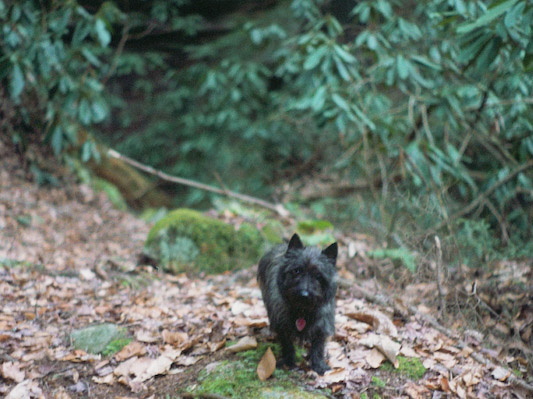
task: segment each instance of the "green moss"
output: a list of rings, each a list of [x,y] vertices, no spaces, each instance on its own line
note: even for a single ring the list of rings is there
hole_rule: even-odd
[[[109,343],[102,352],[102,355],[107,356],[113,355],[114,354],[118,352],[124,347],[132,341],[132,338],[121,338],[114,340]]]
[[[241,352],[237,353],[237,357],[241,358],[244,360],[253,362],[257,364],[267,349],[269,346],[277,360],[281,357],[281,346],[276,343],[270,344],[264,343],[260,343],[256,349]],[[303,361],[305,353],[305,349],[300,346],[295,346],[295,360],[297,364]]]
[[[390,362],[384,363],[380,368],[385,371],[390,371],[398,373],[407,377],[413,380],[418,380],[424,376],[426,369],[423,365],[421,360],[417,358],[407,358],[402,356],[398,356],[399,368],[395,369]]]
[[[251,224],[242,224],[237,231],[233,226],[219,220],[208,217],[199,212],[189,209],[178,209],[171,212],[156,223],[150,231],[145,242],[145,252],[150,256],[156,259],[164,270],[175,273],[200,271],[208,273],[218,273],[251,265],[259,259],[263,248],[263,240],[260,233]]]
[[[112,183],[104,179],[93,177],[92,180],[92,186],[96,191],[100,191],[104,192],[116,209],[123,210],[127,210],[128,206],[126,202],[119,189]]]
[[[198,378],[198,383],[186,390],[195,394],[211,394],[229,398],[242,399],[246,398],[255,399],[259,398],[316,399],[326,397],[318,393],[305,392],[291,377],[291,373],[281,370],[276,370],[270,379],[263,382],[259,380],[256,371],[257,365],[268,345],[259,345],[257,350],[245,351],[237,356],[241,359],[234,361],[227,360],[219,363],[216,367],[209,371],[202,371]]]
[[[381,379],[380,378],[376,376],[372,376],[371,379],[372,384],[377,387],[382,388],[386,387],[386,382]]]
[[[30,268],[34,267],[39,270],[44,270],[44,267],[41,265],[35,265],[29,262],[25,261],[20,261],[15,259],[5,258],[0,258],[0,266],[3,266],[7,268],[26,268],[26,267]]]

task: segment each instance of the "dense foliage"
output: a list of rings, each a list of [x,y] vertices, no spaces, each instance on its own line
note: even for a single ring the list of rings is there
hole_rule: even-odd
[[[27,0],[16,2],[0,2],[0,67],[3,126],[17,143],[25,141],[29,134],[42,134],[57,153],[76,140],[79,127],[101,123],[93,130],[103,140],[140,161],[174,174],[207,182],[221,182],[233,189],[264,196],[279,191],[283,182],[291,181],[296,189],[306,181],[331,183],[327,198],[339,195],[333,188],[343,186],[342,197],[313,202],[313,209],[331,219],[334,212],[352,223],[378,226],[380,231],[402,243],[408,230],[410,239],[423,241],[427,234],[445,229],[457,247],[476,253],[480,245],[512,244],[519,248],[533,237],[533,115],[531,111],[533,78],[533,4],[525,0],[482,1],[434,0],[425,2],[312,0],[237,2],[200,2],[189,1],[111,2],[56,1],[40,3]],[[94,145],[87,143],[81,148],[84,160],[95,154]],[[186,199],[192,203],[202,200],[205,193],[191,190]]]

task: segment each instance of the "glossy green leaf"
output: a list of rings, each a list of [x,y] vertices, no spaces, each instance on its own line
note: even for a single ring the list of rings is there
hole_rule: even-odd
[[[405,80],[409,75],[410,67],[409,62],[401,55],[397,57],[396,62],[397,69],[398,75],[400,79]]]
[[[327,49],[324,45],[312,51],[308,56],[303,66],[305,70],[310,70],[315,68],[323,59],[326,53]]]
[[[471,23],[463,24],[457,27],[456,32],[459,34],[465,34],[483,26],[487,25],[500,16],[506,12],[517,3],[518,0],[508,0],[502,2],[487,10],[487,12],[480,17],[475,21]]]
[[[111,35],[107,28],[105,23],[102,19],[98,18],[95,23],[94,29],[100,44],[103,47],[107,47],[111,40]]]
[[[346,100],[343,97],[336,93],[335,92],[332,96],[332,98],[333,102],[346,112],[350,112],[350,106]]]
[[[10,85],[10,94],[13,99],[17,99],[21,94],[23,90],[25,85],[25,81],[23,73],[21,68],[18,64],[14,64],[11,72]]]

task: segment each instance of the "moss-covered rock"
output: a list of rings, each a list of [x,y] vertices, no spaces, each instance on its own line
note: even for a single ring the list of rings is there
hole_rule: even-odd
[[[122,328],[110,323],[99,324],[72,331],[70,337],[75,348],[80,349],[93,354],[103,353],[107,355],[115,352],[119,350],[130,341],[126,336],[126,331]]]
[[[242,224],[237,231],[233,226],[216,219],[211,218],[191,209],[178,209],[171,212],[156,223],[149,232],[145,245],[145,253],[156,260],[162,269],[173,273],[186,272],[194,272],[219,273],[229,270],[245,267],[257,262],[261,254],[264,240],[255,227],[249,224]]]

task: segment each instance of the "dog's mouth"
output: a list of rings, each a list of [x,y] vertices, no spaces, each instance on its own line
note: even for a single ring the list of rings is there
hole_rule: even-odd
[[[307,292],[298,291],[294,290],[296,291],[289,292],[289,296],[288,300],[292,308],[296,308],[305,311],[309,311],[316,307],[318,302],[317,297],[312,295]]]

